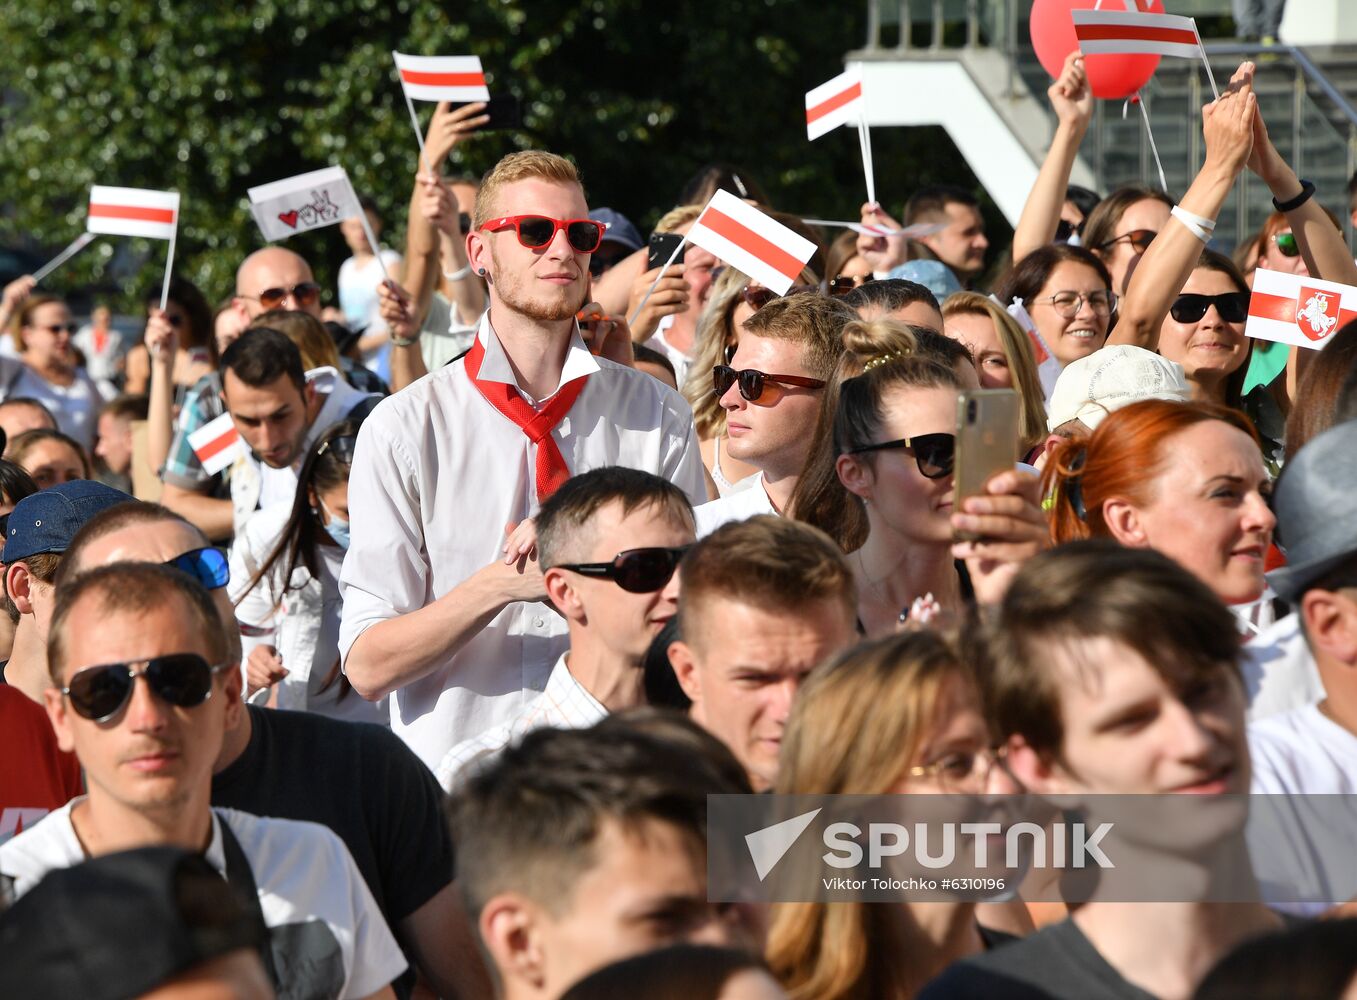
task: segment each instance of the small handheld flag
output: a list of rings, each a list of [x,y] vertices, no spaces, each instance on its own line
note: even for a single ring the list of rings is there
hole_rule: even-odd
[[[855,124],[858,130],[868,201],[875,204],[874,175],[869,131],[866,120],[866,105],[860,65],[853,65],[843,73],[807,92],[805,96],[806,121],[808,139],[814,140],[842,125]]]
[[[477,101],[488,101],[490,97],[479,56],[420,56],[403,54],[393,50],[392,55],[397,68],[411,121],[420,151],[420,161],[424,162],[424,136],[413,104],[415,100],[434,102],[447,102],[459,104]]]
[[[381,264],[380,249],[356,194],[343,168],[335,166],[313,171],[248,189],[252,213],[265,239],[271,242],[284,239],[296,234],[336,224],[347,218],[357,217],[360,221],[376,259]]]
[[[1245,332],[1248,337],[1312,349],[1322,349],[1335,332],[1357,319],[1357,287],[1310,277],[1258,268],[1255,272]]]
[[[161,311],[166,308],[176,242],[180,197],[178,192],[96,185],[91,187],[86,231],[93,233],[144,237],[169,241],[160,305]]]
[[[207,473],[213,475],[231,466],[237,458],[244,454],[244,444],[237,431],[230,414],[226,412],[188,435],[190,445]]]

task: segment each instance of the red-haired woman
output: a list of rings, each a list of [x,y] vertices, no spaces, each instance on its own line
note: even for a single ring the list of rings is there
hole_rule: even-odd
[[[1111,538],[1127,546],[1153,548],[1169,556],[1204,581],[1226,605],[1249,605],[1265,592],[1264,561],[1276,522],[1268,504],[1270,485],[1256,432],[1243,413],[1215,404],[1147,400],[1112,412],[1089,437],[1065,442],[1054,451],[1043,484],[1052,495],[1051,530],[1056,543],[1091,537]]]

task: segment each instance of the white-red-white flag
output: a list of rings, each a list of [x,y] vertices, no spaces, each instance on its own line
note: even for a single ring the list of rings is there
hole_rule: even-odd
[[[1122,10],[1078,10],[1070,11],[1081,51],[1084,55],[1105,54],[1150,54],[1186,58],[1196,58],[1201,54],[1199,37],[1193,17]]]
[[[1248,337],[1313,349],[1321,349],[1335,332],[1357,319],[1357,287],[1310,277],[1258,268],[1255,272],[1245,332]]]
[[[1026,308],[1022,299],[1016,299],[1006,305],[992,296],[993,300],[1005,308],[1027,335],[1035,357],[1039,379],[1045,397],[1049,402],[1063,366],[1051,351]]]
[[[402,86],[407,96],[412,100],[460,103],[489,100],[489,94],[480,60],[478,56],[417,56],[393,52]]]
[[[755,281],[781,295],[793,284],[816,249],[814,244],[747,203],[723,190],[718,190],[687,234],[688,242],[707,250],[730,266],[748,275]]]
[[[809,139],[813,140],[844,124],[855,124],[861,121],[864,109],[863,89],[860,65],[854,65],[850,69],[806,93],[805,98],[807,133]]]
[[[91,187],[87,223],[87,232],[170,240],[175,237],[180,199],[179,192],[95,185]]]
[[[244,444],[238,433],[230,414],[226,412],[188,435],[190,445],[207,473],[213,475],[231,466],[245,451]]]
[[[346,218],[357,216],[367,219],[343,167],[330,167],[248,189],[251,210],[266,240],[273,241],[284,239],[301,232],[336,224]]]

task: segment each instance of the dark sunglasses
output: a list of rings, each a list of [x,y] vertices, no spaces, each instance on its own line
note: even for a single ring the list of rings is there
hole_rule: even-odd
[[[1216,307],[1218,313],[1223,321],[1231,323],[1244,322],[1247,317],[1250,294],[1246,292],[1231,292],[1212,296],[1200,294],[1180,294],[1170,307],[1170,314],[1174,321],[1181,323],[1192,323],[1201,320],[1212,305]]]
[[[601,223],[591,219],[560,220],[538,215],[518,215],[489,220],[481,228],[492,233],[513,227],[521,245],[531,249],[539,249],[549,245],[558,231],[565,230],[570,247],[577,253],[591,253],[598,249],[606,227]]]
[[[307,308],[318,302],[321,289],[319,285],[313,282],[302,282],[291,286],[267,288],[257,296],[240,296],[244,298],[256,299],[266,311],[280,308],[289,296],[293,297],[297,305],[302,308]]]
[[[321,443],[317,451],[318,457],[332,451],[337,460],[344,464],[352,465],[356,448],[356,437],[352,435],[343,435]]]
[[[673,548],[655,547],[631,549],[619,553],[612,561],[603,563],[561,564],[557,568],[612,581],[625,591],[638,594],[655,592],[667,585],[689,545]]]
[[[1157,235],[1156,231],[1143,229],[1132,231],[1100,244],[1097,249],[1105,250],[1119,243],[1128,242],[1139,253],[1144,253]]]
[[[741,299],[756,311],[760,309],[775,299],[782,297],[772,290],[762,286],[756,286],[746,285],[740,294]],[[786,294],[788,295],[819,291],[816,286],[803,284],[791,285]]]
[[[912,451],[920,474],[929,479],[940,479],[952,473],[955,459],[955,436],[950,433],[932,433],[858,447],[850,450],[850,455],[874,451],[898,449]]]
[[[830,280],[827,284],[827,289],[830,296],[837,297],[845,295],[862,286],[875,280],[874,276],[851,276],[839,275]]]
[[[740,395],[749,402],[757,402],[763,394],[768,383],[816,389],[823,388],[826,384],[823,380],[798,376],[765,373],[754,369],[736,370],[728,365],[718,365],[713,368],[713,387],[718,398],[724,396],[732,386],[738,382]]]
[[[45,330],[54,334],[59,334],[63,332],[70,334],[74,334],[77,328],[74,323],[67,323],[63,324],[52,324],[44,325],[37,328]]]
[[[229,564],[226,556],[217,548],[205,547],[186,552],[170,560],[166,561],[165,565],[181,570],[198,581],[206,590],[214,590],[226,586],[230,579]]]
[[[1080,233],[1082,227],[1082,223],[1076,224],[1061,218],[1058,222],[1053,242],[1058,243],[1068,243],[1073,235]]]
[[[1272,239],[1278,250],[1285,256],[1289,258],[1293,258],[1299,255],[1300,251],[1297,241],[1293,233],[1281,233],[1273,235]]]
[[[109,720],[119,713],[130,699],[137,675],[144,677],[152,692],[163,701],[180,708],[193,708],[205,702],[211,694],[212,674],[226,668],[229,664],[213,666],[197,653],[177,653],[144,660],[90,667],[77,672],[61,693],[69,698],[74,711],[84,718],[101,723]]]

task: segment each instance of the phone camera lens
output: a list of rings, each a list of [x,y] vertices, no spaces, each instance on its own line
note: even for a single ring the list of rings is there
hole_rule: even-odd
[[[977,417],[978,407],[976,401],[972,400],[968,402],[967,417],[968,421],[973,422],[975,421]]]

